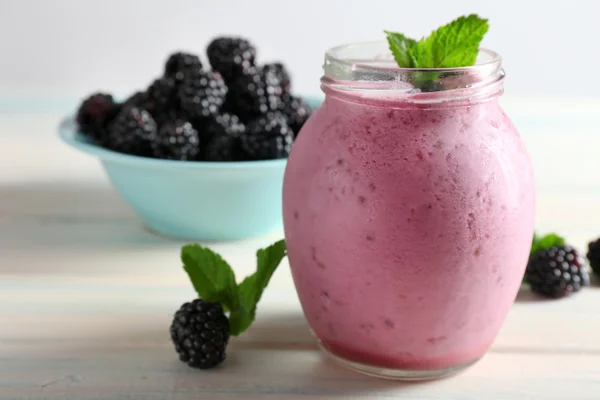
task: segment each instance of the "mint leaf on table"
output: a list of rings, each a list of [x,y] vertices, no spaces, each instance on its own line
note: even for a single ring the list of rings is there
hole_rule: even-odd
[[[276,269],[286,255],[286,245],[284,240],[281,240],[268,247],[257,251],[257,269],[255,273],[245,278],[243,282],[238,286],[239,304],[238,308],[232,311],[230,317],[230,326],[232,335],[237,335],[243,332],[251,325],[255,318],[257,305],[261,298],[263,293]]]
[[[250,275],[237,285],[235,275],[230,265],[218,254],[208,248],[196,244],[183,246],[181,253],[181,257],[186,271],[199,297],[206,301],[220,303],[225,311],[229,311],[229,319],[230,333],[235,336],[244,332],[255,320],[257,305],[272,276],[283,259],[287,255],[285,241],[281,240],[266,248],[258,250],[256,254],[257,264],[256,272]]]
[[[565,246],[565,239],[562,237],[554,233],[550,233],[540,237],[536,232],[534,235],[530,252],[530,257],[542,250],[548,249],[554,246]]]
[[[237,286],[234,272],[230,266],[221,256],[210,249],[196,244],[184,246],[181,251],[181,259],[184,265],[184,269],[187,273],[199,297],[207,301],[216,302],[220,303],[225,310],[231,310],[236,308],[238,301]]]

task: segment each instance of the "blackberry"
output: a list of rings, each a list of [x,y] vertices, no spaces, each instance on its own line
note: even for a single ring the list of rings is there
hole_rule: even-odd
[[[218,115],[205,126],[203,132],[203,138],[206,143],[204,155],[204,160],[209,161],[238,161],[243,159],[240,138],[245,133],[245,126],[236,115],[225,113]]]
[[[217,37],[208,46],[206,51],[212,69],[219,72],[227,82],[239,74],[245,69],[255,65],[256,49],[248,40],[242,38],[232,37]]]
[[[529,261],[525,275],[526,282],[530,284],[532,291],[539,294],[547,297],[558,298],[577,292],[589,284],[589,278],[586,268],[586,264],[582,257],[580,257],[577,251],[569,246],[554,246],[550,248],[542,250],[534,254]]]
[[[289,95],[284,97],[284,101],[283,114],[287,117],[288,124],[294,133],[295,136],[297,136],[301,128],[311,115],[312,111],[311,107],[301,98]]]
[[[146,110],[135,107],[129,107],[121,110],[108,132],[106,145],[109,149],[129,154],[141,156],[151,156],[152,152],[151,146],[156,139],[157,131],[157,127],[156,123],[152,117]]]
[[[205,146],[204,150],[203,161],[223,162],[238,161],[244,160],[240,149],[240,143],[239,139],[232,136],[223,135],[216,137]]]
[[[178,85],[174,78],[168,77],[163,77],[155,80],[153,82],[149,87],[147,91],[147,100],[144,108],[151,113],[152,117],[159,119],[161,115],[175,110],[179,110],[179,100],[177,96]]]
[[[290,154],[293,138],[293,133],[283,115],[277,113],[272,115],[262,116],[252,121],[247,125],[246,134],[241,137],[241,147],[245,154],[251,159],[258,160],[285,158]]]
[[[291,79],[290,75],[285,66],[281,63],[271,63],[269,64],[264,64],[263,67],[268,73],[273,74],[278,81],[279,81],[282,88],[284,92],[289,93],[291,89]]]
[[[593,271],[596,275],[600,276],[600,238],[597,239],[589,243],[588,246],[587,258],[591,267]]]
[[[148,104],[148,94],[143,91],[137,91],[124,101],[121,106],[122,108],[135,107],[141,108],[145,109]]]
[[[168,110],[161,113],[154,117],[158,127],[158,131],[164,125],[179,120],[184,121],[188,121],[191,123],[192,121],[188,119],[186,115],[182,110],[172,109],[173,110]],[[198,130],[194,125],[194,129]]]
[[[196,70],[192,73],[188,74],[179,89],[178,95],[182,109],[190,119],[201,118],[206,118],[217,114],[223,103],[227,92],[227,88],[221,76],[217,73]]]
[[[170,55],[165,64],[164,76],[173,78],[175,81],[179,82],[183,81],[187,73],[192,70],[199,70],[203,68],[202,64],[198,56],[189,53],[181,52],[177,52]]]
[[[207,143],[215,137],[224,135],[228,136],[239,137],[245,132],[245,127],[244,125],[237,116],[229,113],[219,113],[204,126],[203,134]]]
[[[181,120],[174,120],[164,123],[159,130],[156,139],[152,144],[152,148],[154,157],[163,159],[180,160],[184,161],[197,159],[200,149],[198,132],[193,128],[191,123]]]
[[[76,119],[80,131],[89,138],[96,142],[102,143],[105,137],[107,128],[110,123],[118,111],[118,107],[115,103],[111,95],[102,93],[95,93],[85,99],[80,106],[77,112]]]
[[[226,356],[226,349],[229,339],[229,322],[220,304],[207,302],[197,299],[189,303],[184,303],[175,314],[170,329],[170,335],[180,360],[191,367],[203,369],[213,368],[225,360]]]
[[[281,111],[284,105],[282,97],[285,91],[280,80],[276,73],[271,70],[260,67],[251,67],[245,70],[230,83],[229,87],[231,94],[228,100],[227,109],[237,114],[246,122],[273,111]]]

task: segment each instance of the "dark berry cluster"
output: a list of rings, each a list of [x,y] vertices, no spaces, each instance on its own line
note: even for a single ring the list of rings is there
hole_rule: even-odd
[[[76,119],[81,132],[90,140],[111,150],[138,156],[185,161],[237,161],[285,158],[289,155],[292,143],[313,110],[305,101],[291,92],[291,77],[282,63],[256,64],[256,47],[247,40],[235,37],[218,37],[210,43],[206,51],[211,69],[206,69],[197,55],[181,52],[172,53],[165,63],[163,75],[153,80],[146,90],[137,92],[121,103],[115,102],[110,94],[96,93],[85,99],[79,108]]]
[[[561,246],[553,246],[549,248],[541,250],[532,255],[527,266],[525,277],[526,282],[530,285],[532,291],[545,297],[556,298],[564,297],[577,292],[589,284],[589,276],[587,270],[587,264],[573,247],[566,245]]]
[[[213,368],[225,360],[226,356],[226,349],[230,336],[229,322],[224,313],[222,306],[218,303],[205,302],[201,299],[196,299],[191,302],[183,304],[175,314],[170,327],[170,336],[181,361],[194,368],[205,369]]]
[[[588,244],[588,251],[586,255],[588,259],[593,272],[600,278],[600,238],[592,241]]]

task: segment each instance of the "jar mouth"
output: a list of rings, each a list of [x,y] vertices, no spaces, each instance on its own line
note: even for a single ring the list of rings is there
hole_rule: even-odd
[[[404,68],[398,67],[389,48],[388,42],[384,41],[371,41],[369,42],[360,42],[342,45],[331,48],[326,52],[324,69],[331,65],[345,66],[350,69],[359,70],[371,70],[374,72],[378,70],[385,72],[452,72],[469,71],[485,69],[497,69],[501,67],[501,56],[497,53],[488,49],[480,48],[475,65],[455,68]]]
[[[374,41],[349,44],[334,47],[325,52],[324,75],[321,81],[325,88],[344,91],[385,92],[412,94],[462,90],[466,89],[475,90],[496,85],[501,86],[504,76],[501,55],[491,50],[482,48],[479,51],[475,65],[455,68],[401,68],[396,63],[386,41]]]

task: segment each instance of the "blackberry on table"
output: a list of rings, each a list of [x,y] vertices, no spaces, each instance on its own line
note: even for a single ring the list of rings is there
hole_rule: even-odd
[[[280,80],[276,73],[262,67],[251,67],[246,69],[230,83],[229,88],[231,94],[228,99],[227,109],[236,113],[245,123],[257,117],[275,111],[281,111],[284,105],[282,96],[284,95],[285,91]]]
[[[217,37],[208,46],[206,51],[212,69],[219,72],[227,82],[237,75],[244,69],[254,66],[256,54],[256,48],[246,39],[235,37]]]
[[[100,93],[95,93],[85,99],[80,106],[77,112],[76,119],[80,131],[95,142],[103,142],[108,126],[118,111],[118,105],[114,102],[113,98],[110,94]]]
[[[204,160],[209,161],[238,161],[243,159],[241,148],[241,143],[240,138],[245,132],[245,126],[236,115],[224,113],[216,116],[204,127],[203,135],[206,145],[204,152]]]
[[[173,78],[174,80],[179,82],[183,81],[186,75],[189,71],[202,69],[203,66],[198,56],[196,55],[184,52],[177,52],[170,55],[165,64],[164,76]]]
[[[300,130],[312,113],[312,109],[302,98],[290,95],[284,96],[284,101],[283,114],[287,117],[288,124],[294,133],[296,137]]]
[[[586,256],[593,271],[596,275],[600,276],[600,238],[593,241],[588,244],[588,251]]]
[[[170,77],[163,77],[155,80],[153,82],[149,87],[147,91],[147,101],[145,107],[151,114],[154,118],[159,118],[161,114],[167,113],[171,111],[179,109],[179,100],[177,96],[177,92],[178,86],[176,80]]]
[[[241,146],[244,153],[252,160],[260,160],[286,158],[290,153],[293,140],[293,133],[283,115],[276,113],[269,115],[260,117],[250,122],[246,128],[246,134],[241,137]]]
[[[229,328],[229,322],[220,304],[216,303],[206,302],[200,299],[196,299],[189,303],[184,303],[175,314],[170,329],[170,336],[181,361],[194,368],[205,369],[213,368],[223,362],[226,358],[226,348],[230,337]]]
[[[198,132],[193,127],[191,123],[183,120],[173,120],[163,124],[159,130],[155,140],[152,144],[153,156],[157,158],[165,159],[178,160],[184,161],[197,159],[200,149],[200,144]]]
[[[201,118],[206,118],[217,114],[223,103],[228,90],[221,76],[217,73],[196,70],[192,73],[188,74],[179,88],[178,95],[182,110],[190,119]]]
[[[554,246],[550,248],[542,250],[534,254],[529,261],[525,274],[525,279],[530,285],[533,292],[547,297],[556,298],[567,296],[572,293],[577,292],[589,284],[589,276],[586,270],[586,263],[576,250],[569,246]]]
[[[157,131],[157,127],[156,123],[152,117],[146,110],[135,107],[129,107],[121,110],[108,131],[106,145],[109,149],[129,154],[141,156],[151,156],[152,152],[151,146],[156,139]]]

